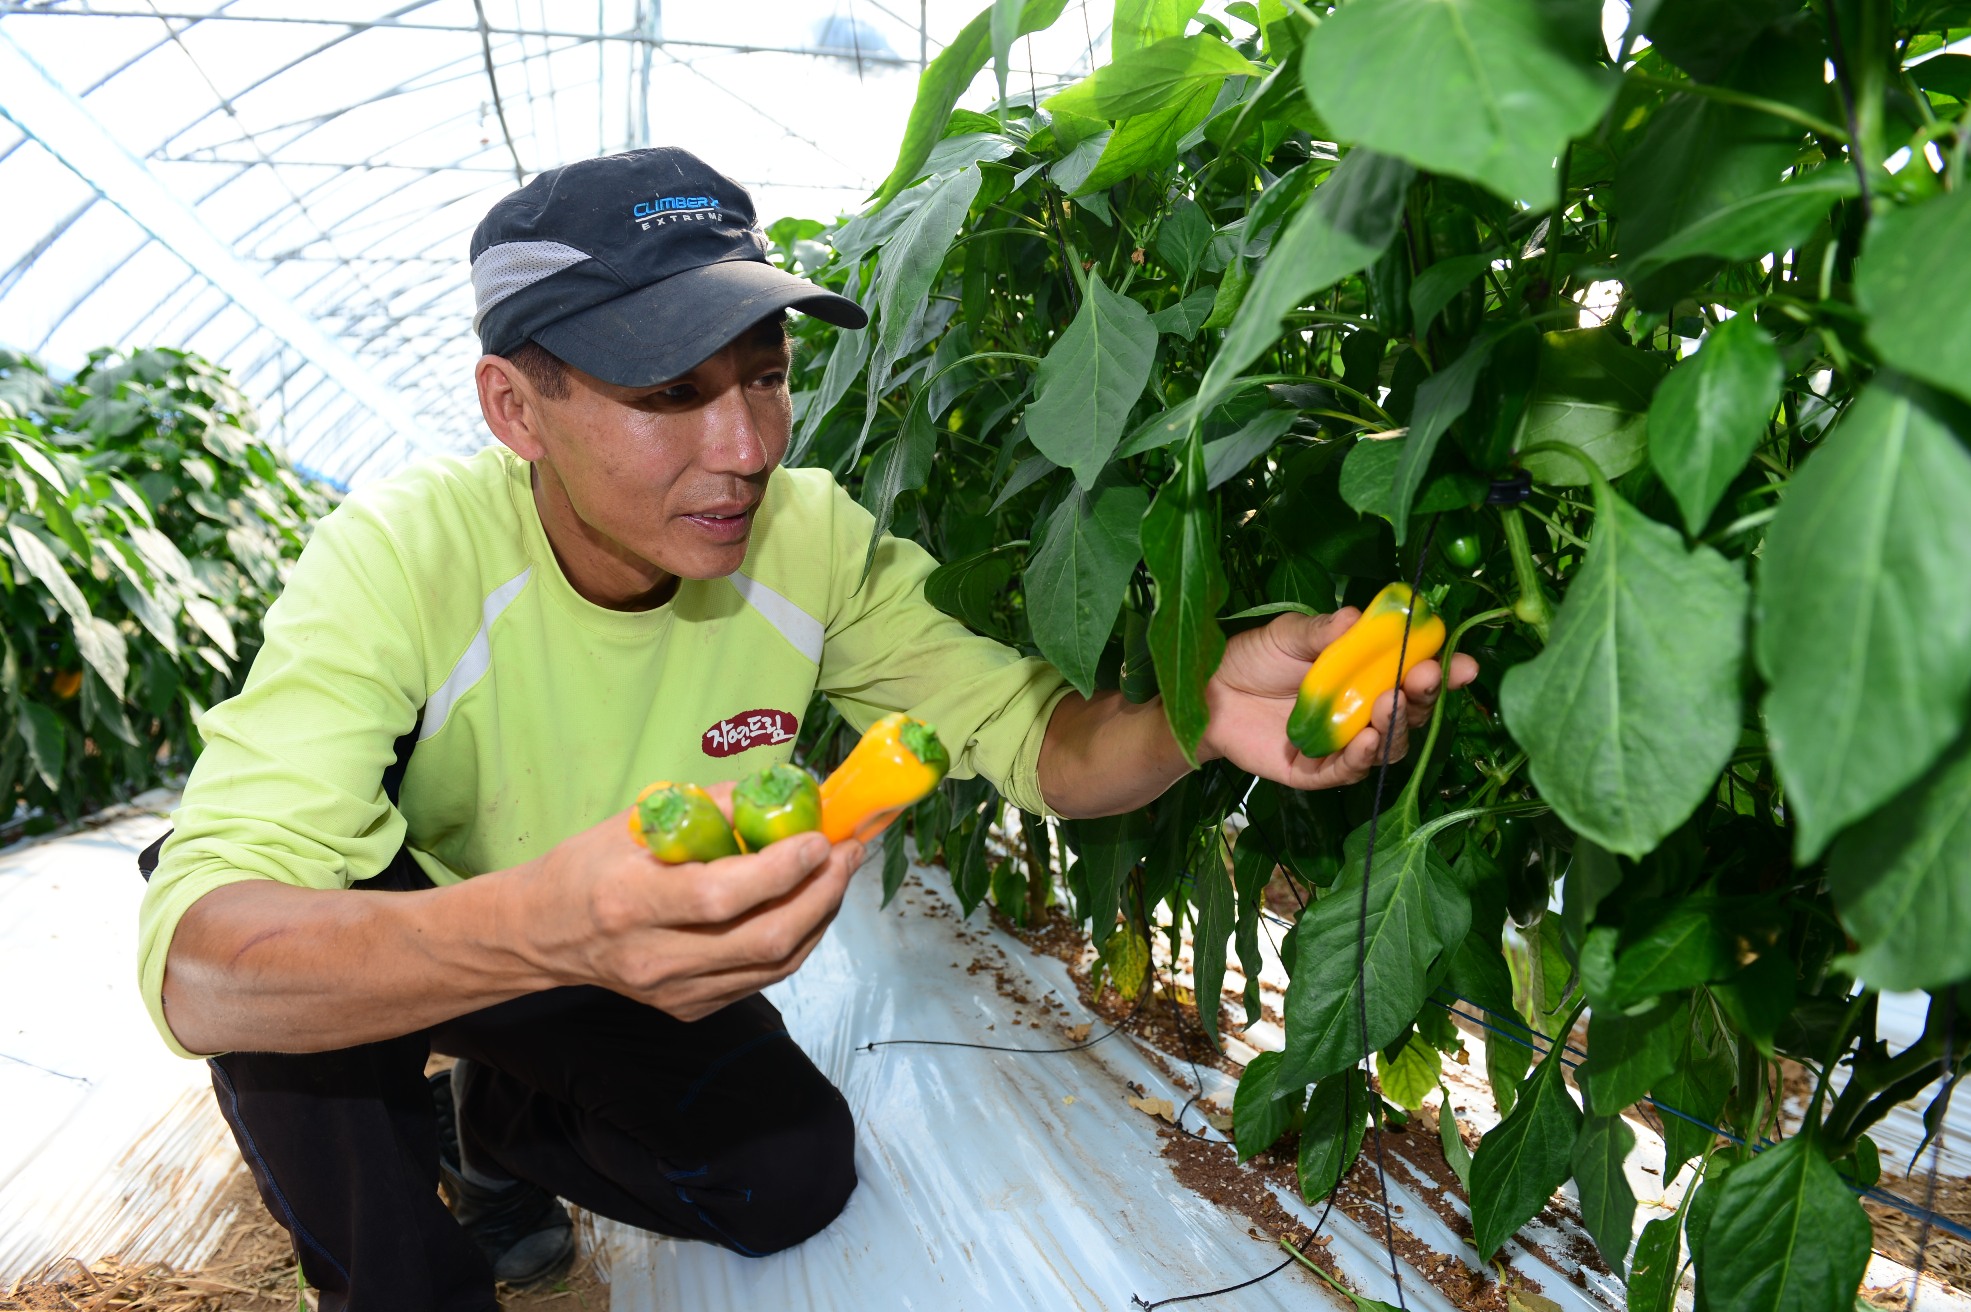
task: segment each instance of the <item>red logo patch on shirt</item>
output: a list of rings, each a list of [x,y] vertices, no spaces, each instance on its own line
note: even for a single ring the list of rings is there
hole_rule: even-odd
[[[721,721],[701,734],[702,749],[707,756],[726,757],[760,746],[792,742],[798,732],[798,719],[787,711],[758,708]]]

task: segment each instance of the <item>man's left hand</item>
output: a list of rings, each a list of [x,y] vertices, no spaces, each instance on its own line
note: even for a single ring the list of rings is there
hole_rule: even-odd
[[[1285,731],[1302,679],[1318,654],[1347,630],[1360,615],[1353,607],[1318,617],[1288,612],[1266,625],[1231,636],[1222,662],[1205,689],[1210,721],[1199,750],[1200,759],[1226,758],[1242,770],[1297,789],[1331,788],[1359,781],[1380,763],[1395,695],[1386,692],[1375,703],[1370,724],[1338,753],[1313,759],[1298,752]],[[1402,759],[1407,749],[1408,729],[1428,721],[1444,683],[1440,662],[1428,659],[1415,665],[1405,680],[1389,759]],[[1450,687],[1468,685],[1477,676],[1477,662],[1460,653],[1451,660]]]

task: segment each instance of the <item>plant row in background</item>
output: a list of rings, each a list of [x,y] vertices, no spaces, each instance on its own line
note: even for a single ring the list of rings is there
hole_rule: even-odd
[[[1613,49],[1589,0],[1233,0],[1217,18],[1182,0],[1117,0],[1110,62],[1067,88],[1025,88],[1018,40],[1058,19],[1063,0],[999,0],[928,67],[895,170],[866,212],[838,225],[786,220],[770,230],[777,258],[873,307],[863,334],[803,322],[794,460],[833,467],[888,529],[916,537],[944,561],[927,590],[970,626],[1047,656],[1079,689],[1161,699],[1177,742],[1194,751],[1226,634],[1286,609],[1332,611],[1415,571],[1481,674],[1400,768],[1363,890],[1372,787],[1299,794],[1210,763],[1141,813],[1060,826],[1070,851],[1055,855],[1029,817],[1026,871],[988,855],[1001,804],[983,783],[953,780],[911,817],[920,849],[945,856],[961,899],[1031,920],[1058,874],[1114,978],[1140,980],[1154,924],[1191,927],[1201,1022],[1213,1036],[1228,953],[1256,979],[1262,890],[1280,870],[1307,903],[1287,939],[1286,1050],[1247,1069],[1234,1134],[1247,1157],[1299,1125],[1303,1189],[1321,1198],[1357,1153],[1372,1102],[1356,1067],[1372,1052],[1382,1100],[1415,1108],[1461,1040],[1444,1007],[1479,1008],[1545,1046],[1589,1018],[1577,1104],[1556,1063],[1503,1040],[1486,1046],[1503,1120],[1479,1146],[1468,1179],[1477,1248],[1488,1259],[1572,1177],[1588,1227],[1637,1308],[1666,1309],[1690,1260],[1700,1308],[1848,1309],[1871,1247],[1857,1193],[1885,1169],[1867,1131],[1971,1054],[1957,1021],[1971,973],[1971,275],[1971,55],[1971,5],[1937,0],[1639,0]],[[1696,1161],[1703,1183],[1633,1246],[1626,1112],[1648,1098],[1665,1107],[1663,1179]],[[1929,991],[1930,1023],[1916,1045],[1894,1052],[1875,1035],[1878,989]],[[988,114],[955,107],[974,75],[994,65],[1007,95]],[[1783,1061],[1815,1080],[1804,1117],[1774,1096]]]
[[[220,369],[184,351],[147,350],[125,355],[97,352],[72,380],[56,380],[34,358],[0,350],[0,666],[0,825],[36,832],[183,775],[197,751],[196,716],[237,690],[259,645],[261,622],[314,522],[333,505],[331,490],[299,477],[279,453],[257,437],[250,404]]]

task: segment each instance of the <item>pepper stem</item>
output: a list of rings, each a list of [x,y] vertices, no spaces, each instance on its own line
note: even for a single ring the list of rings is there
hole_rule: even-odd
[[[1501,522],[1511,555],[1518,592],[1512,607],[1513,616],[1533,629],[1543,644],[1548,640],[1551,613],[1532,554],[1522,514],[1518,507],[1502,507],[1500,511]]]
[[[1438,738],[1451,690],[1444,686],[1433,709],[1424,743],[1410,778],[1398,802],[1413,828],[1418,821],[1421,784]],[[1469,630],[1477,626],[1506,618],[1512,611],[1502,608],[1471,616],[1458,625],[1449,635],[1437,657],[1448,683],[1450,665],[1460,640]]]

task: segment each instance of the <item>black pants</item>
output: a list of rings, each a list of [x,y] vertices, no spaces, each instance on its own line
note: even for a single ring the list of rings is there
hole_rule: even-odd
[[[776,1008],[758,995],[691,1024],[604,990],[580,986],[528,995],[401,1038],[320,1054],[232,1053],[210,1061],[218,1100],[267,1207],[292,1236],[305,1274],[329,1312],[494,1312],[490,1269],[437,1196],[437,1130],[423,1071],[430,1051],[468,1058],[471,1074],[458,1092],[467,1160],[535,1183],[597,1214],[659,1233],[707,1240],[748,1256],[768,1254],[810,1238],[838,1215],[855,1186],[852,1119],[844,1099],[788,1037]],[[367,887],[407,887],[412,879],[395,867]]]

